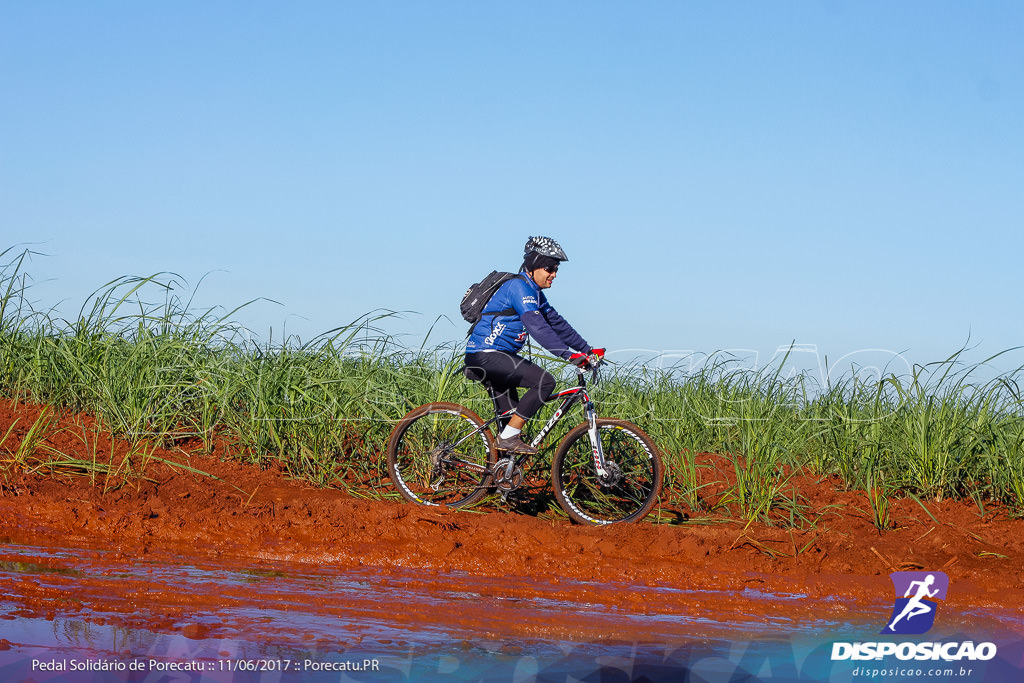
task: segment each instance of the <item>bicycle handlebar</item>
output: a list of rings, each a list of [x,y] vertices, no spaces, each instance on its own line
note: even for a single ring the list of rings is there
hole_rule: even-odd
[[[567,360],[580,369],[589,369],[599,367],[604,361],[605,348],[593,349],[588,353],[573,353]]]
[[[591,371],[591,382],[595,384],[599,381],[599,370],[606,362],[603,357],[594,355],[587,356],[587,362],[586,367],[580,364],[574,363],[573,364],[581,380],[585,372]]]

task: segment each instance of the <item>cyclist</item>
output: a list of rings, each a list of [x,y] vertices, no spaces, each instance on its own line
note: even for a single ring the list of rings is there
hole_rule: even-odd
[[[554,377],[540,366],[518,355],[528,335],[555,355],[586,369],[593,359],[590,355],[602,356],[605,349],[594,349],[553,308],[542,291],[551,287],[561,262],[569,260],[560,245],[550,237],[529,237],[524,250],[524,260],[518,275],[502,285],[485,306],[481,320],[473,327],[467,343],[466,362],[466,377],[484,383],[498,412],[515,411],[500,433],[496,448],[519,454],[536,454],[537,450],[522,440],[521,432],[526,422],[535,415],[549,398],[556,385]],[[527,389],[521,400],[517,394],[520,387]]]

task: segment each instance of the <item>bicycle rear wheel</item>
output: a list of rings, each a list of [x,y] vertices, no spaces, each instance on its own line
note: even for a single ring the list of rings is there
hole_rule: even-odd
[[[611,419],[597,419],[597,429],[606,462],[606,474],[598,475],[586,422],[573,428],[560,443],[552,463],[552,483],[558,503],[574,521],[585,524],[602,525],[619,522],[635,522],[646,516],[656,503],[661,489],[663,468],[660,454],[652,439],[638,427],[626,421]]]
[[[406,415],[395,427],[389,439],[387,453],[389,475],[401,495],[408,501],[426,505],[464,506],[477,501],[487,493],[490,482],[490,467],[495,461],[493,438],[488,428],[481,428],[485,423],[478,415],[464,407],[453,403],[431,403],[418,407]]]

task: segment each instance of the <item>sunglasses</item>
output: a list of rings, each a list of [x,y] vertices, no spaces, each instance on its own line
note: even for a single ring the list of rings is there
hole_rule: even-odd
[[[553,265],[555,266],[542,266],[542,269],[551,274],[553,274],[557,272],[559,267],[558,265]]]

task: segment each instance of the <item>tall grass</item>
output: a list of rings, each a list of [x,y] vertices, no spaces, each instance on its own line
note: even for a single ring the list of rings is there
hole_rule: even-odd
[[[279,459],[291,474],[324,486],[358,482],[386,491],[382,453],[393,423],[414,406],[430,401],[456,401],[487,416],[491,406],[480,386],[461,377],[461,349],[455,341],[409,350],[379,328],[388,312],[371,313],[305,343],[293,338],[261,342],[231,320],[237,311],[193,310],[191,295],[173,274],[113,280],[92,294],[72,321],[32,308],[26,295],[31,283],[23,268],[29,252],[0,252],[0,396],[95,413],[109,429],[130,440],[168,445],[186,439],[231,440],[240,456],[258,464]],[[995,500],[1024,513],[1024,420],[1018,370],[985,382],[975,380],[979,366],[965,365],[961,351],[938,363],[914,367],[908,375],[865,378],[853,370],[818,387],[806,376],[782,377],[781,364],[757,370],[744,369],[724,354],[687,373],[635,364],[616,365],[595,392],[601,414],[633,420],[650,432],[667,456],[666,500],[696,509],[707,504],[698,453],[715,452],[727,459],[729,488],[713,503],[746,519],[779,522],[801,507],[790,481],[795,474],[839,475],[848,488],[865,491],[876,525],[888,526],[888,498],[913,495],[920,499],[971,498],[981,506]]]

